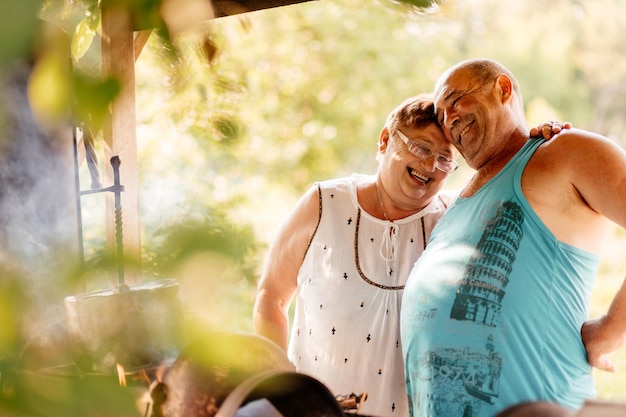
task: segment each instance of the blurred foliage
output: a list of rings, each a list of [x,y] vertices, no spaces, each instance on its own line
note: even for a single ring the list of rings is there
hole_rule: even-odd
[[[0,267],[0,276],[3,278],[0,281],[0,329],[0,360],[5,357],[9,357],[19,350],[23,337],[21,333],[21,313],[23,308],[28,305],[28,299],[26,295],[24,286],[21,284],[22,280],[20,276],[8,268]]]
[[[507,2],[485,0],[479,4],[464,2],[444,2],[434,11],[406,15],[403,8],[385,8],[375,3],[369,5],[348,1],[328,1],[307,3],[294,7],[214,20],[206,28],[217,51],[208,63],[200,41],[206,35],[193,32],[176,40],[186,59],[174,66],[146,51],[138,63],[140,71],[144,61],[151,71],[162,64],[164,78],[154,86],[167,98],[160,101],[159,114],[169,114],[173,123],[200,142],[197,146],[214,156],[209,169],[228,174],[229,183],[247,183],[249,178],[260,177],[265,184],[279,184],[292,192],[301,192],[316,180],[360,170],[373,171],[376,140],[387,113],[407,95],[430,90],[439,74],[449,65],[467,57],[485,55],[501,60],[517,74],[522,84],[531,124],[550,118],[568,119],[580,127],[594,129],[593,73],[586,73],[578,64],[580,54],[591,52],[574,29],[582,24],[595,25],[595,21],[582,19],[583,6],[565,0],[548,6],[549,14],[535,4],[515,4],[516,15],[530,17],[526,19],[500,19],[512,6]],[[139,84],[146,85],[150,76],[141,71]],[[235,162],[239,169],[235,174],[228,167]],[[546,37],[543,28],[550,26],[551,36]],[[560,24],[552,22],[558,17]]]
[[[144,403],[137,400],[137,390],[119,386],[117,375],[87,375],[81,378],[60,377],[51,373],[20,370],[17,374],[13,374],[15,368],[5,369],[0,365],[3,378],[4,397],[0,403],[0,414],[6,417],[74,417],[97,416],[134,417],[143,415],[139,408]]]
[[[0,3],[0,68],[24,57],[27,51],[31,51],[36,39],[37,29],[39,25],[37,14],[41,4],[41,0],[22,0],[20,1],[4,1]]]
[[[232,223],[224,213],[215,213],[209,214],[195,213],[195,218],[186,218],[182,223],[179,219],[169,224],[164,224],[158,227],[151,236],[151,246],[155,251],[144,254],[144,259],[150,261],[158,269],[152,272],[158,274],[173,268],[181,262],[195,254],[209,251],[221,254],[230,258],[236,263],[242,266],[242,271],[250,284],[255,284],[254,270],[249,267],[244,268],[251,252],[255,250],[257,244],[255,235],[249,225],[243,225],[239,226]]]

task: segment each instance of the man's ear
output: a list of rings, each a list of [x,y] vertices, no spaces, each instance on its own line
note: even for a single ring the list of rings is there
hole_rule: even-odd
[[[507,103],[512,99],[513,93],[513,86],[511,80],[506,75],[502,74],[496,78],[496,84],[500,99],[503,104]]]

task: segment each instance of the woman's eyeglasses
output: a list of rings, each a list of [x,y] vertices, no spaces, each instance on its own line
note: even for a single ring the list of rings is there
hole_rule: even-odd
[[[434,156],[435,158],[435,167],[443,172],[450,173],[456,170],[459,165],[455,160],[434,151],[425,143],[417,140],[411,140],[404,135],[400,130],[395,130],[400,138],[407,146],[410,153],[422,161],[427,161]]]

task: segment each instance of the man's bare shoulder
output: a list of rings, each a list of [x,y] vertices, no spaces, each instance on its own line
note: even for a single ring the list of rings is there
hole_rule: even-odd
[[[626,151],[615,141],[599,134],[579,129],[572,128],[564,131],[542,144],[537,150],[531,161],[536,173],[545,178],[548,173],[561,173],[578,178],[590,175],[597,179],[599,173],[613,171],[622,172],[626,163]]]
[[[585,130],[575,128],[571,128],[562,131],[551,139],[546,141],[540,148],[540,151],[551,152],[558,152],[569,149],[576,149],[581,148],[589,150],[593,150],[594,148],[614,144],[611,140],[599,134]],[[566,153],[564,157],[569,156]]]

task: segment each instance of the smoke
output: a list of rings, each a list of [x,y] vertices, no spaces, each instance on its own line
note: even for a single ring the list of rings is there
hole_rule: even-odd
[[[17,288],[25,295],[21,303],[14,303],[13,323],[0,322],[0,327],[13,326],[16,334],[24,338],[24,342],[34,339],[45,340],[58,331],[56,327],[64,318],[62,298],[67,291],[65,283],[68,271],[77,264],[72,254],[76,252],[76,234],[77,228],[75,202],[73,195],[73,176],[71,127],[64,130],[46,130],[37,124],[28,99],[28,81],[34,65],[24,62],[17,62],[4,68],[0,74],[0,91],[4,100],[0,110],[0,278],[4,287]]]

